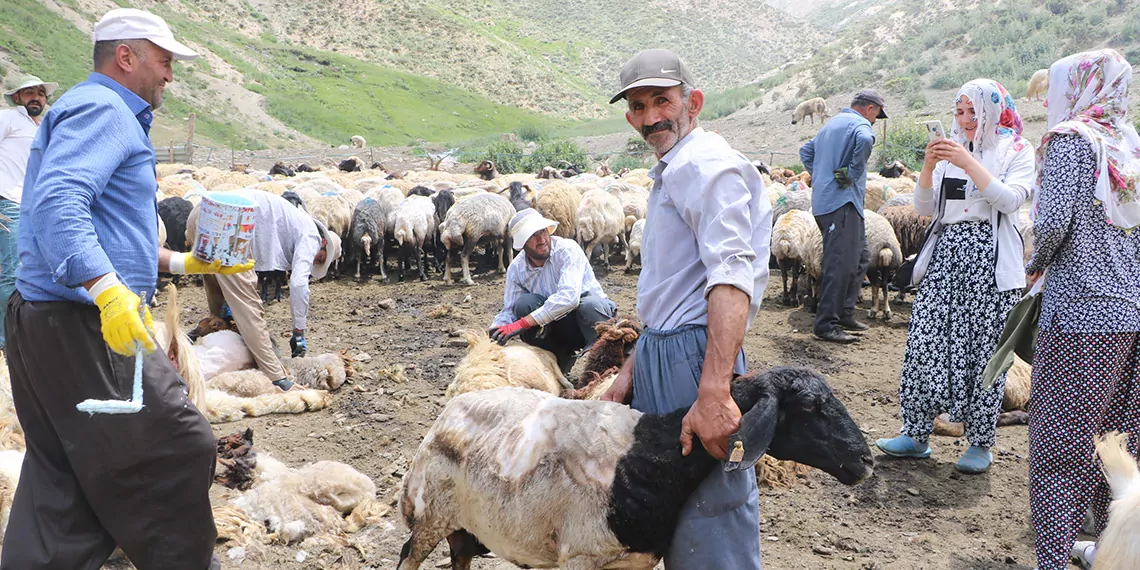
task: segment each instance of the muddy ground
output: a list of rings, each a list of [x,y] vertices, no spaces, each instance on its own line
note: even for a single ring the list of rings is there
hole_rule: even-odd
[[[442,407],[444,391],[465,348],[447,333],[460,329],[484,330],[501,304],[502,275],[482,270],[475,286],[445,286],[440,279],[384,284],[375,279],[359,284],[347,278],[314,284],[307,337],[311,354],[348,349],[352,355],[367,354],[355,383],[341,388],[327,410],[295,416],[270,416],[214,426],[218,435],[253,427],[256,447],[294,466],[323,459],[345,461],[374,479],[380,496],[395,505],[400,479],[420,440]],[[952,466],[967,444],[962,440],[935,438],[933,459],[917,461],[888,460],[876,451],[876,475],[857,487],[847,487],[815,470],[790,489],[761,489],[763,556],[767,568],[912,568],[916,569],[1033,568],[1027,494],[1027,434],[1025,426],[1001,428],[992,471],[982,476],[960,476]],[[821,371],[864,430],[868,441],[898,433],[897,385],[910,306],[897,304],[891,323],[876,322],[858,345],[842,346],[815,341],[810,334],[811,315],[804,309],[780,306],[778,272],[770,282],[762,308],[744,343],[752,370],[779,364],[808,365]],[[247,550],[244,558],[231,558],[228,544],[220,543],[216,551],[228,567],[283,570],[306,568],[393,568],[407,532],[393,507],[381,525],[350,538],[356,547],[324,547],[315,543],[272,546],[263,551]],[[625,275],[617,262],[612,273],[596,268],[600,281],[624,314],[634,312],[637,275]],[[287,299],[267,309],[276,339],[286,351],[290,326]],[[183,322],[189,325],[205,314],[203,289],[188,286],[183,293]],[[424,568],[434,568],[447,560],[446,544],[440,545]],[[475,561],[478,569],[514,568],[490,557]],[[398,383],[383,371],[406,366],[406,380]],[[394,299],[391,310],[380,307],[381,300]]]

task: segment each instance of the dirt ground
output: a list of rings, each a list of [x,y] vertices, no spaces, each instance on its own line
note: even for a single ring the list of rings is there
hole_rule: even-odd
[[[501,304],[503,276],[482,270],[475,286],[445,286],[437,275],[429,282],[380,283],[377,278],[361,284],[347,278],[314,284],[307,336],[310,354],[348,349],[351,355],[363,354],[355,384],[343,386],[327,410],[295,416],[269,416],[214,426],[220,436],[253,427],[255,447],[293,466],[324,459],[346,462],[374,479],[380,497],[395,505],[400,479],[420,440],[442,407],[444,390],[465,350],[462,341],[447,334],[458,329],[484,330]],[[967,443],[950,438],[935,438],[932,460],[892,461],[876,452],[876,474],[858,487],[847,487],[816,470],[789,489],[761,489],[762,554],[767,568],[911,568],[916,569],[1033,568],[1027,494],[1027,434],[1025,426],[1001,428],[992,469],[982,476],[962,476],[952,467]],[[785,363],[810,366],[823,372],[871,441],[898,433],[897,388],[910,305],[896,305],[891,323],[875,322],[862,341],[849,347],[819,342],[810,337],[811,314],[779,305],[780,282],[777,270],[744,345],[751,370]],[[368,529],[350,538],[353,546],[326,547],[314,542],[247,550],[243,558],[222,542],[216,548],[226,567],[283,570],[307,568],[394,568],[407,532],[394,507],[380,527]],[[623,274],[616,259],[612,273],[595,266],[602,285],[624,314],[634,312],[637,276]],[[201,287],[184,288],[182,321],[189,326],[206,313]],[[287,350],[288,299],[267,309],[277,342]],[[474,567],[485,570],[514,567],[495,558],[479,558]],[[441,543],[424,568],[436,568],[447,560],[446,545]],[[392,381],[383,371],[398,366],[406,367],[406,381]],[[394,308],[381,308],[381,300],[394,299]]]

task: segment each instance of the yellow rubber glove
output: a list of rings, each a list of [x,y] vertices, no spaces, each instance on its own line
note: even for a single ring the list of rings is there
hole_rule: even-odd
[[[144,308],[140,317],[140,297],[115,279],[116,283],[101,291],[94,299],[100,311],[102,335],[107,345],[115,352],[126,356],[135,355],[138,345],[142,345],[146,353],[155,351],[155,346],[147,330],[153,330],[153,319],[148,308]]]
[[[220,260],[207,263],[200,260],[189,253],[176,253],[171,256],[169,266],[171,274],[218,274],[229,275],[253,270],[255,264],[254,260],[231,266],[223,266]]]

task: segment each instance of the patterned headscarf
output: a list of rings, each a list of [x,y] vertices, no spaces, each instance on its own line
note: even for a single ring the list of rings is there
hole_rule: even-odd
[[[1035,196],[1039,193],[1041,174],[1049,141],[1056,134],[1076,134],[1088,140],[1092,145],[1097,158],[1095,199],[1104,205],[1107,222],[1126,230],[1140,227],[1140,136],[1127,120],[1128,92],[1132,77],[1132,66],[1112,48],[1074,54],[1057,61],[1050,68],[1047,98],[1049,131],[1043,138],[1037,154],[1038,170],[1038,185]]]
[[[975,112],[973,119],[978,125],[973,140],[975,151],[983,151],[993,149],[1002,136],[1011,135],[1020,135],[1022,131],[1022,120],[1016,109],[1013,99],[1002,85],[996,81],[988,79],[976,79],[963,85],[956,96],[955,105],[962,101],[964,96],[972,102]],[[951,131],[951,139],[963,145],[969,142],[956,119]]]

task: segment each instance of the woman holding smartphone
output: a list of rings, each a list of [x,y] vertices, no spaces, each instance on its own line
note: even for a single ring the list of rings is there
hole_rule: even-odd
[[[1042,570],[1066,569],[1071,546],[1091,504],[1092,528],[1085,529],[1096,536],[1104,529],[1111,492],[1094,458],[1094,436],[1112,430],[1130,433],[1129,450],[1135,455],[1140,422],[1140,138],[1126,115],[1133,67],[1114,50],[1101,50],[1068,56],[1051,65],[1047,98],[1049,129],[1038,151],[1040,173],[1034,206],[1035,252],[1027,267],[1030,282],[1045,278],[1031,386],[1029,487],[1038,565]],[[1091,543],[1080,543],[1072,552],[1086,568],[1093,557]]]
[[[1022,126],[1011,96],[996,80],[978,79],[966,83],[958,92],[951,138],[935,138],[927,146],[924,164],[915,191],[914,208],[919,215],[932,215],[934,220],[915,262],[912,284],[921,284],[913,308],[901,376],[900,401],[903,423],[900,437],[877,440],[876,445],[891,457],[923,458],[931,456],[929,441],[936,415],[948,411],[952,422],[964,422],[970,446],[957,462],[957,469],[965,473],[983,473],[990,467],[1006,374],[1002,374],[990,390],[982,389],[982,373],[1000,337],[1007,313],[1018,301],[1025,284],[1022,241],[1019,232],[1019,208],[1029,197],[1035,174],[1033,149],[1020,135]]]

